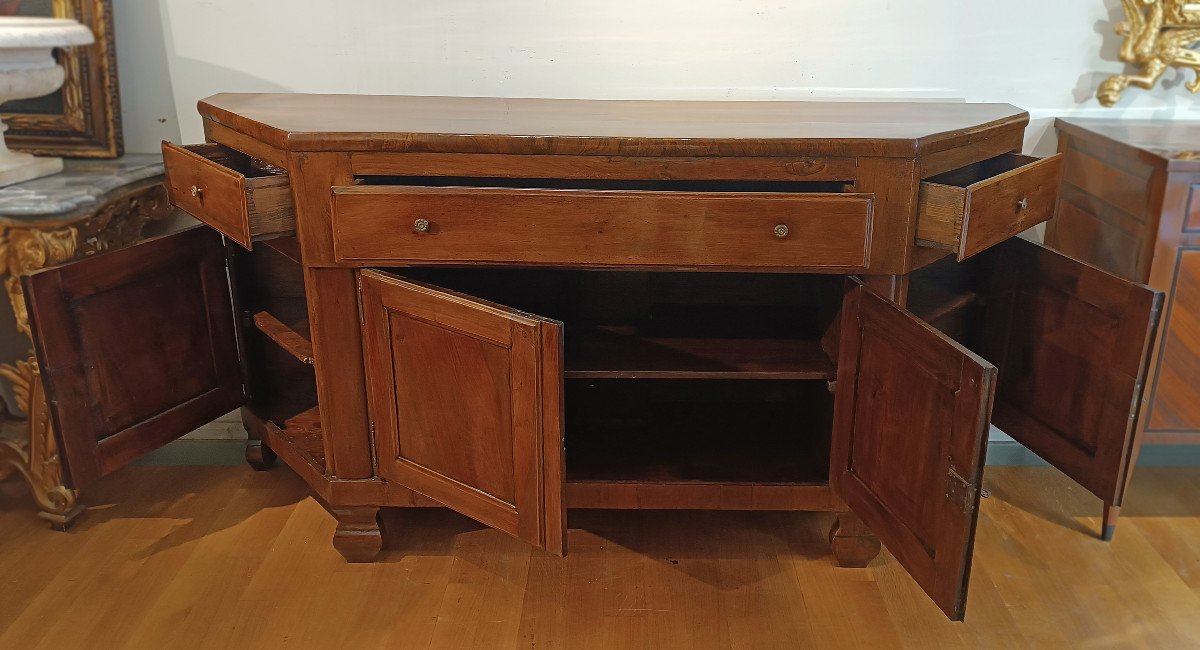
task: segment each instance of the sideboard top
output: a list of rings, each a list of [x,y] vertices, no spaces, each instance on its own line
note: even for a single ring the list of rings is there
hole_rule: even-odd
[[[716,101],[577,100],[361,95],[285,94],[224,94],[199,101],[199,110],[204,118],[281,149],[293,151],[394,151],[647,156],[728,155],[798,156],[811,155],[909,157],[950,148],[985,137],[998,129],[1024,128],[1029,114],[1010,105],[927,102]]]

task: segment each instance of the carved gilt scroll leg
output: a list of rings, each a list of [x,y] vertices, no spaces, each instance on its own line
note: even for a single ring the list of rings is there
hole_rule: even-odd
[[[829,540],[836,563],[842,568],[865,568],[881,551],[881,542],[856,515],[848,512],[839,512],[829,532]]]
[[[145,223],[163,219],[173,212],[164,184],[156,179],[146,179],[111,198],[91,215],[66,227],[55,225],[48,228],[0,228],[0,274],[4,279],[3,286],[11,304],[17,331],[27,336],[32,334],[19,276],[86,255],[123,246],[139,240]],[[28,437],[26,442],[6,441],[0,444],[0,477],[17,473],[29,484],[41,516],[59,530],[66,530],[85,509],[78,502],[78,492],[64,486],[61,461],[35,356],[31,353],[28,360],[0,365],[0,376],[11,382],[18,406],[28,417]]]
[[[1115,528],[1120,514],[1121,506],[1105,503],[1104,508],[1100,538],[1106,542],[1111,541],[1115,533]]]
[[[379,522],[379,507],[335,507],[330,510],[338,522],[333,538],[333,546],[340,552],[347,562],[356,563],[371,562],[375,560],[383,545],[382,531]]]
[[[8,473],[16,472],[25,479],[40,510],[39,516],[50,522],[53,529],[66,531],[86,509],[78,502],[78,492],[63,486],[60,459],[36,361],[32,358],[14,365],[0,363],[0,375],[12,382],[20,406],[27,414],[28,441],[0,440],[0,467],[8,467]]]

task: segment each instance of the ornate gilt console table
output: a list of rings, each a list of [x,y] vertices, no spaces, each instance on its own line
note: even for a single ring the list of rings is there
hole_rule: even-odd
[[[67,161],[64,173],[0,189],[0,257],[5,291],[12,306],[16,329],[25,350],[14,363],[0,363],[0,375],[11,384],[16,409],[26,416],[22,434],[15,438],[0,437],[0,481],[17,474],[27,480],[42,515],[57,529],[66,529],[83,510],[76,500],[76,491],[63,486],[60,458],[47,409],[38,364],[29,343],[30,327],[20,283],[20,275],[96,253],[128,245],[141,238],[145,224],[162,219],[172,212],[163,183],[163,167],[160,156],[144,154],[103,161]]]

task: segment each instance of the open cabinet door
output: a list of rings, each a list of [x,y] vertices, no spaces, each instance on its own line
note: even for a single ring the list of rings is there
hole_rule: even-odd
[[[903,309],[859,284],[848,290],[842,312],[830,479],[834,492],[858,515],[941,609],[954,621],[963,617],[977,515],[995,368]]]
[[[68,485],[79,489],[139,457],[239,406],[243,401],[242,379],[222,238],[208,228],[199,227],[33,273],[22,278],[36,352]]]
[[[981,352],[1000,368],[993,424],[1102,499],[1107,506],[1101,537],[1110,539],[1138,445],[1136,417],[1163,298],[1162,294],[1025,240],[1013,239],[988,251],[992,265],[990,302],[985,313]]]
[[[565,554],[564,453],[562,434],[562,324],[377,271],[362,271],[360,278],[368,391],[379,476],[420,493],[478,521],[559,555]]]

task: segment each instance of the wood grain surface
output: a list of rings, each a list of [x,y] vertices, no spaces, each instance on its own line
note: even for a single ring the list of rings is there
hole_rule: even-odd
[[[984,485],[993,495],[983,501],[967,621],[951,624],[886,551],[865,569],[838,569],[828,554],[829,513],[572,512],[570,556],[558,559],[446,510],[411,510],[383,513],[393,539],[374,565],[348,565],[328,543],[336,523],[288,471],[253,472],[245,468],[133,467],[115,474],[87,495],[93,509],[69,535],[46,530],[17,482],[0,483],[0,647],[11,648],[531,648],[857,648],[1191,647],[1200,633],[1200,474],[1197,469],[1143,468],[1124,505],[1122,533],[1109,545],[1089,534],[1099,525],[1097,499],[1051,468],[988,468]]]
[[[1008,104],[857,102],[579,100],[312,94],[258,94],[222,93],[199,101],[199,113],[206,119],[270,145],[292,151],[398,151],[613,155],[825,155],[910,157],[918,153],[939,151],[982,139],[1006,129],[1023,130],[1029,114]]]

